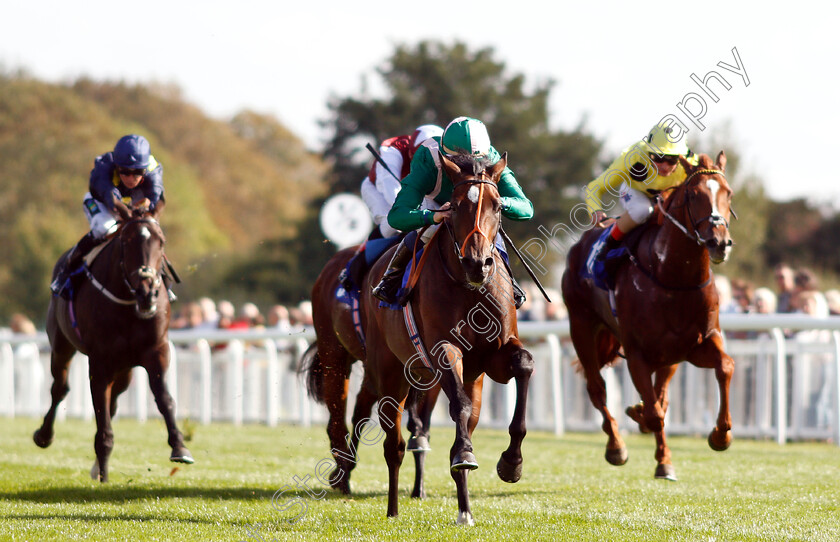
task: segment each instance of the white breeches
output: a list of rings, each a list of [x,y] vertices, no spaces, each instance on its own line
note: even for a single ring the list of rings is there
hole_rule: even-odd
[[[650,216],[653,212],[653,205],[650,198],[642,192],[631,188],[626,182],[621,184],[620,193],[620,199],[622,206],[636,224],[643,224]]]
[[[101,239],[117,230],[118,226],[118,220],[105,205],[92,197],[90,193],[86,193],[84,197],[83,204],[85,214],[89,222],[91,231],[95,239]]]
[[[382,193],[381,194],[366,176],[361,185],[361,197],[368,207],[371,213],[374,223],[378,225],[383,236],[387,238],[398,234],[399,231],[391,227],[386,220],[391,207]]]

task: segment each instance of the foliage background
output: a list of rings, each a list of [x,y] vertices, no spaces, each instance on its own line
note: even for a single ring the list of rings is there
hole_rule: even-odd
[[[553,129],[547,104],[556,80],[529,81],[498,58],[492,48],[473,50],[457,41],[397,45],[374,75],[385,83],[382,95],[371,95],[363,73],[358,93],[330,98],[328,118],[322,121],[329,135],[323,149],[309,150],[274,117],[253,111],[241,111],[229,120],[213,119],[182,98],[179,88],[168,85],[79,80],[64,84],[43,83],[23,72],[0,73],[0,242],[5,256],[0,261],[0,322],[15,312],[24,312],[40,324],[45,316],[49,293],[47,286],[55,259],[85,233],[87,225],[80,205],[94,157],[113,148],[114,142],[125,133],[143,133],[163,166],[167,201],[163,222],[168,239],[167,251],[185,281],[177,290],[183,301],[204,295],[261,304],[295,303],[308,298],[312,282],[335,248],[325,239],[318,225],[318,210],[327,196],[340,192],[356,192],[372,161],[364,145],[409,132],[422,123],[445,125],[455,116],[470,115],[486,122],[495,147],[509,153],[510,165],[537,210],[533,222],[505,224],[509,234],[519,245],[560,223],[569,223],[569,212],[580,199],[580,188],[611,162],[583,120],[572,130]],[[719,272],[771,285],[770,267],[781,260],[815,269],[826,287],[835,283],[840,267],[840,218],[834,209],[803,200],[776,202],[766,198],[760,172],[740,171],[737,145],[724,125],[688,142],[695,150],[713,155],[725,148],[729,161],[727,176],[736,190],[734,205],[740,218],[731,225],[736,246],[731,259]],[[553,273],[540,278],[549,286],[556,286],[564,254],[553,250],[545,263],[556,264]]]

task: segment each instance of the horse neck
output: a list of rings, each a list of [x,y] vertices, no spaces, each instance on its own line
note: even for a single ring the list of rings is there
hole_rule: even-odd
[[[650,256],[655,275],[665,284],[679,283],[688,286],[702,284],[710,277],[710,257],[706,247],[687,235],[665,216],[662,216],[663,224],[659,229],[652,243]],[[691,235],[694,231],[687,214],[687,206],[683,205],[673,211],[673,205],[667,210]],[[682,197],[682,194],[675,194],[671,197]]]
[[[435,258],[434,265],[442,266],[441,274],[446,275],[443,279],[460,291],[469,304],[468,310],[477,307],[480,302],[484,309],[495,318],[503,319],[510,311],[514,313],[512,287],[504,270],[504,264],[498,251],[493,251],[496,262],[495,270],[483,288],[474,290],[467,288],[466,280],[452,239],[448,232],[442,231],[438,233],[436,242],[441,244],[435,249]]]
[[[120,240],[118,235],[106,242],[107,244],[102,250],[95,260],[91,269],[91,272],[97,279],[101,283],[115,295],[125,294],[126,296],[131,293],[124,279],[124,271],[123,267]]]

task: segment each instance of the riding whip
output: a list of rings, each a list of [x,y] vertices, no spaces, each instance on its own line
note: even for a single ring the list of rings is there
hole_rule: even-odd
[[[510,246],[513,251],[519,258],[529,275],[533,280],[545,298],[549,303],[553,303],[551,300],[538,279],[522,255],[516,247],[516,246],[503,229],[500,223],[499,232],[508,246]]]

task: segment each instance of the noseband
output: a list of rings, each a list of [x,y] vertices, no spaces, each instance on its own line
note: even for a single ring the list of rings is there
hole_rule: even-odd
[[[729,227],[729,222],[720,214],[714,211],[716,207],[713,203],[713,210],[711,214],[698,220],[694,220],[691,211],[690,201],[691,199],[691,193],[688,189],[687,185],[692,178],[699,174],[716,174],[725,177],[722,171],[714,169],[698,169],[690,174],[682,185],[686,187],[683,204],[686,208],[689,222],[692,226],[693,234],[689,232],[687,228],[669,213],[663,206],[661,197],[657,197],[657,205],[662,214],[666,217],[681,231],[690,239],[696,241],[698,245],[708,244],[708,240],[703,238],[699,233],[698,228],[702,223],[708,220],[714,228],[723,224],[728,231]]]

